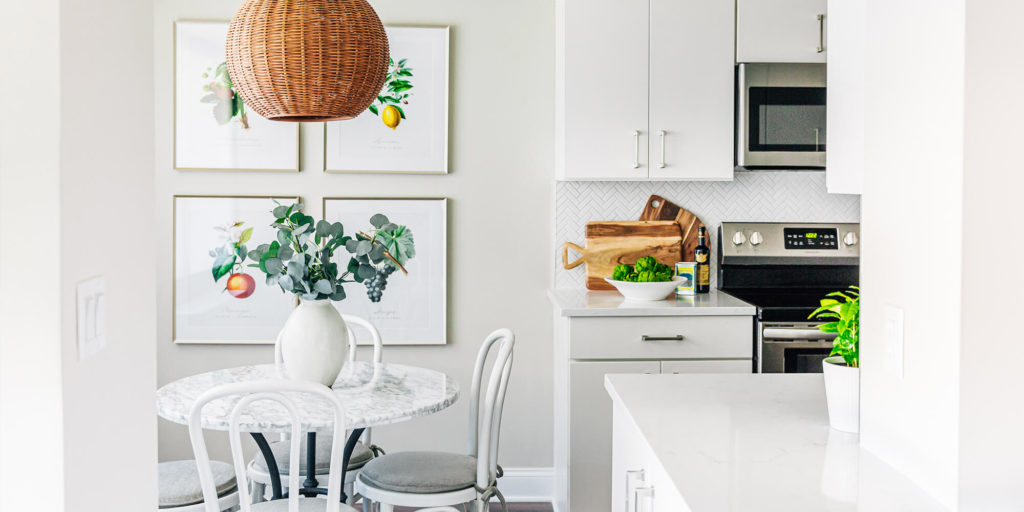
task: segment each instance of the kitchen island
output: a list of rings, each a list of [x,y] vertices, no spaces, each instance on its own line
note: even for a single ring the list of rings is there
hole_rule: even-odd
[[[639,498],[638,510],[685,512],[768,511],[839,511],[906,512],[946,510],[907,478],[859,446],[858,436],[829,428],[821,374],[788,374],[606,375],[605,387],[613,402],[613,510],[621,510]]]

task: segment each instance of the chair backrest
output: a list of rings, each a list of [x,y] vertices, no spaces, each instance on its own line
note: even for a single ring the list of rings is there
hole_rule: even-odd
[[[348,326],[357,325],[366,330],[370,335],[374,346],[373,351],[373,363],[382,363],[382,338],[378,329],[370,322],[364,318],[352,315],[341,315],[343,320]],[[275,342],[275,365],[278,375],[283,378],[287,378],[283,370],[283,363],[281,337],[280,332]],[[350,327],[348,336],[349,344],[349,351],[348,360],[354,362],[356,358],[357,340]]]
[[[327,387],[313,382],[290,380],[265,380],[227,384],[211,389],[199,397],[191,409],[189,419],[189,433],[194,452],[204,499],[206,512],[219,512],[217,492],[202,427],[202,409],[212,401],[224,398],[238,397],[229,418],[229,438],[238,489],[249,488],[239,426],[240,415],[254,402],[266,400],[278,403],[286,409],[291,419],[291,435],[290,468],[300,468],[300,441],[303,437],[303,429],[300,416],[294,400],[284,393],[302,393],[315,396],[330,403],[334,410],[334,430],[328,482],[327,512],[338,512],[340,508],[342,450],[345,444],[346,425],[343,405],[337,395]],[[290,492],[288,499],[288,512],[299,512],[299,492]],[[299,471],[291,471],[287,488],[295,490],[300,488]],[[241,512],[250,512],[251,507],[248,500],[241,499]]]
[[[504,400],[512,366],[515,337],[511,330],[504,328],[492,332],[484,341],[479,351],[475,366],[470,396],[469,454],[477,457],[477,484],[481,489],[490,486],[497,476],[497,459],[499,432]],[[481,390],[486,362],[490,353],[497,346],[497,355],[492,365],[485,394],[481,394]]]
[[[352,332],[351,325],[357,325],[364,329],[370,334],[373,344],[373,358],[372,362],[377,363],[382,362],[382,338],[377,328],[370,322],[366,319],[358,316],[343,314],[342,318],[350,328],[349,337],[349,361],[355,361],[356,357],[357,339]]]

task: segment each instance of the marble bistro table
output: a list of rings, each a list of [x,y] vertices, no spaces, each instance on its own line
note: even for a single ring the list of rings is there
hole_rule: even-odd
[[[452,405],[458,398],[459,388],[452,378],[441,372],[409,365],[348,361],[332,387],[344,404],[346,425],[351,432],[343,452],[342,480],[354,447],[365,428],[395,423],[438,412]],[[191,407],[202,394],[219,385],[242,382],[281,379],[275,367],[270,364],[218,370],[186,377],[163,386],[157,391],[157,408],[159,416],[173,422],[187,425]],[[291,431],[291,420],[284,408],[276,402],[259,401],[253,403],[240,417],[239,430],[251,434],[267,463],[274,500],[282,497],[280,474],[264,433],[286,433]],[[300,492],[304,495],[326,494],[326,490],[318,488],[315,469],[315,448],[316,432],[333,432],[333,408],[327,403],[303,393],[284,393],[295,401],[307,435],[307,475]],[[228,430],[230,414],[239,397],[235,396],[212,401],[203,408],[201,422],[203,429]]]

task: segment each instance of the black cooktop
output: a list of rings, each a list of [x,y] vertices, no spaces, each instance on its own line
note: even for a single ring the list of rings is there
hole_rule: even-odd
[[[808,317],[820,304],[820,300],[828,294],[838,290],[834,286],[832,288],[789,288],[755,289],[751,288],[743,289],[722,289],[722,291],[753,305],[758,307],[758,318],[763,321],[808,322]]]

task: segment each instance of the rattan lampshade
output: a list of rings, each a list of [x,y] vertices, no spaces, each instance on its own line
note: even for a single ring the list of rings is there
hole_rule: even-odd
[[[365,0],[244,0],[229,24],[226,47],[227,67],[237,92],[250,108],[267,119],[279,121],[327,121],[351,119],[366,110],[381,90],[387,73],[389,50],[385,30],[375,11]]]

